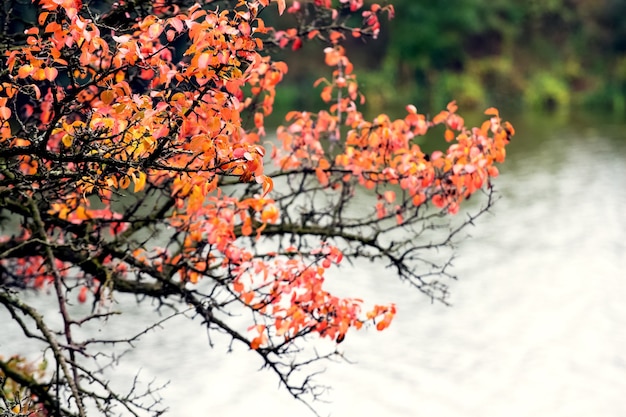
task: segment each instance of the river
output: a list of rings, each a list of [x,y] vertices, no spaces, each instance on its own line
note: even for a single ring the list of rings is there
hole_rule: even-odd
[[[329,363],[318,381],[333,387],[327,396],[328,403],[314,404],[321,415],[372,417],[376,416],[497,417],[531,416],[538,417],[620,417],[626,415],[626,139],[626,123],[582,117],[558,118],[525,116],[513,121],[518,131],[509,150],[508,160],[496,182],[502,198],[470,231],[472,237],[461,243],[454,266],[460,280],[451,283],[451,308],[430,301],[397,280],[381,267],[362,265],[352,276],[334,277],[333,287],[374,302],[396,302],[399,313],[390,328],[381,333],[373,330],[350,333],[341,347],[352,363]],[[163,330],[147,334],[116,371],[118,381],[130,380],[140,365],[142,378],[170,383],[162,394],[172,416],[259,416],[286,417],[311,415],[307,409],[280,389],[273,374],[263,370],[255,357],[240,349],[228,354],[226,344],[208,345],[206,333],[194,322],[180,318],[164,323]],[[5,337],[0,338],[0,353],[31,352],[31,348],[8,336],[14,329],[6,325],[4,310],[0,314]],[[142,309],[132,308],[138,317],[116,322],[115,326],[137,326]]]

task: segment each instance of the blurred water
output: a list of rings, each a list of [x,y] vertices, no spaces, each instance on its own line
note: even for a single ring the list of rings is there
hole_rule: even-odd
[[[492,214],[482,218],[471,232],[472,238],[461,244],[455,266],[461,280],[451,283],[453,307],[434,304],[397,280],[385,269],[367,264],[335,278],[332,285],[340,291],[374,302],[395,302],[400,312],[389,330],[351,333],[341,347],[353,363],[330,363],[319,381],[333,387],[327,398],[332,402],[315,405],[322,415],[367,417],[371,416],[508,417],[519,416],[574,417],[626,415],[626,287],[626,137],[624,124],[610,125],[594,121],[552,126],[548,119],[517,121],[518,135],[511,147],[509,161],[497,183],[503,197],[496,205]],[[271,372],[257,370],[261,364],[251,354],[239,350],[227,355],[227,347],[215,338],[216,348],[210,349],[206,335],[197,323],[177,317],[163,325],[164,330],[146,335],[116,371],[116,379],[130,381],[139,365],[144,378],[171,382],[163,393],[172,415],[225,416],[259,415],[280,417],[307,415],[307,409],[283,392]],[[1,353],[32,350],[15,340],[1,338]],[[120,331],[141,327],[140,308],[136,318],[113,321]],[[0,311],[3,328],[7,315]]]

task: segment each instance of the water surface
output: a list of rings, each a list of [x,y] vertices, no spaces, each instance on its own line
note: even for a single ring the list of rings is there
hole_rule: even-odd
[[[379,416],[497,417],[530,416],[563,417],[591,416],[616,417],[626,415],[626,281],[626,125],[594,119],[573,118],[569,121],[530,116],[513,122],[519,131],[510,148],[508,161],[496,183],[502,197],[489,215],[482,217],[470,231],[472,237],[461,244],[454,268],[461,280],[450,283],[452,308],[433,303],[401,282],[383,267],[367,263],[335,277],[331,283],[337,290],[375,302],[396,302],[399,315],[388,330],[350,333],[341,347],[352,363],[329,363],[319,382],[333,386],[327,397],[330,403],[316,405],[321,415],[374,417]],[[165,403],[171,406],[171,415],[286,417],[308,415],[307,409],[279,388],[273,373],[257,370],[261,363],[252,355],[240,349],[227,355],[227,347],[218,337],[212,350],[200,323],[178,318],[164,324],[164,330],[146,335],[116,371],[116,380],[129,383],[139,364],[143,378],[171,382],[163,392]],[[134,327],[140,330],[144,308],[135,308],[136,315],[113,323],[123,333]],[[0,352],[32,351],[16,339],[1,338]],[[2,310],[0,318],[8,334],[17,329],[9,328]]]

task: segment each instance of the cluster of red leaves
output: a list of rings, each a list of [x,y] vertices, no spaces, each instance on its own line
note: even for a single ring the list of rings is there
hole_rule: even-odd
[[[277,87],[288,67],[263,55],[263,39],[297,49],[304,38],[321,38],[331,45],[325,50],[325,63],[335,69],[331,79],[318,80],[329,109],[316,113],[292,112],[287,115],[288,126],[277,130],[281,146],[271,156],[281,171],[314,169],[320,184],[332,188],[335,178],[355,178],[368,189],[380,184],[398,185],[411,196],[415,207],[430,202],[454,214],[460,203],[498,174],[494,163],[503,161],[511,127],[490,110],[491,118],[479,128],[467,129],[453,104],[430,121],[409,105],[407,117],[395,121],[384,115],[367,122],[356,106],[362,101],[352,66],[339,43],[344,33],[338,29],[323,35],[320,31],[276,30],[267,27],[257,15],[270,1],[240,2],[233,10],[209,11],[197,5],[183,11],[156,3],[154,14],[136,22],[131,31],[118,34],[86,16],[80,0],[40,0],[42,11],[37,26],[27,30],[27,46],[10,51],[5,58],[9,79],[0,85],[0,146],[12,148],[21,173],[31,184],[30,192],[47,187],[45,173],[61,171],[71,180],[49,205],[48,214],[70,225],[100,220],[92,227],[108,227],[108,236],[122,235],[130,225],[111,203],[117,193],[165,189],[176,202],[162,221],[182,238],[178,249],[132,248],[133,267],[162,272],[165,267],[175,267],[182,282],[195,283],[218,270],[229,271],[228,287],[243,305],[272,320],[252,327],[251,348],[261,348],[274,336],[288,340],[310,331],[341,342],[349,328],[359,328],[369,320],[380,330],[388,326],[395,312],[395,306],[377,306],[363,312],[361,300],[335,297],[323,288],[325,270],[341,262],[341,249],[325,243],[308,255],[295,252],[256,257],[240,237],[260,236],[267,225],[281,223],[281,214],[269,195],[274,181],[264,173],[264,118],[271,113]],[[438,125],[445,126],[445,138],[455,143],[446,151],[426,156],[412,140]],[[231,175],[242,182],[257,181],[262,191],[252,197],[240,198],[223,194],[220,182]],[[355,36],[378,34],[380,13],[393,14],[393,7],[374,5],[362,12],[363,26],[351,32]],[[12,263],[22,276],[34,277],[36,286],[50,279],[40,255]],[[392,209],[401,223],[403,207],[395,206],[395,192],[387,192],[378,207],[381,219]],[[301,3],[277,0],[279,12],[302,13]],[[130,269],[125,260],[106,258],[105,263],[118,274]],[[15,127],[33,121],[41,135],[34,137]],[[175,59],[172,43],[182,39],[187,46],[180,59]],[[352,13],[364,8],[361,0],[341,0]],[[327,140],[341,148],[332,159],[321,144]],[[247,111],[253,115],[254,126],[246,128],[242,117]],[[331,8],[330,1],[314,0],[317,6]],[[62,241],[64,230],[58,229],[50,234]],[[62,274],[70,265],[58,264]],[[86,286],[79,299],[86,300]],[[100,208],[91,207],[96,197]]]
[[[386,306],[377,305],[365,313],[362,308],[363,300],[336,297],[324,289],[324,276],[325,270],[341,263],[343,255],[340,249],[322,241],[322,246],[311,253],[315,256],[314,264],[306,264],[301,259],[276,257],[269,263],[247,257],[239,258],[234,272],[236,277],[233,286],[234,290],[240,293],[245,302],[261,313],[273,317],[271,328],[254,326],[250,328],[260,332],[254,340],[256,344],[266,343],[268,335],[282,337],[289,341],[303,333],[316,332],[325,337],[341,342],[350,328],[360,329],[367,321],[377,322],[376,328],[381,331],[388,326],[395,312],[394,304]],[[287,252],[297,253],[296,248],[287,248]]]
[[[332,176],[346,180],[357,178],[360,184],[370,189],[383,185],[397,185],[411,197],[414,206],[419,206],[429,201],[453,214],[458,212],[460,203],[488,183],[489,179],[499,175],[495,164],[505,162],[505,148],[514,132],[513,127],[507,122],[501,122],[497,109],[491,108],[484,112],[491,117],[479,127],[469,128],[465,126],[463,118],[456,114],[457,107],[454,102],[430,120],[412,105],[406,106],[407,116],[392,121],[388,115],[379,115],[371,121],[366,120],[357,107],[357,101],[363,102],[352,66],[341,46],[326,48],[326,64],[335,68],[331,79],[320,79],[316,84],[322,84],[321,98],[330,105],[329,111],[288,113],[287,119],[292,124],[278,129],[278,137],[282,145],[273,152],[274,161],[282,169],[315,169],[320,183],[330,185]],[[437,151],[427,156],[415,141],[437,126],[443,126],[446,142],[453,142],[445,152]],[[387,189],[378,205],[379,218],[386,217],[390,207],[397,215],[398,223],[402,223],[402,212],[411,208],[395,206],[396,192]],[[322,139],[330,139],[340,150],[334,153],[334,160],[329,158],[321,145]]]

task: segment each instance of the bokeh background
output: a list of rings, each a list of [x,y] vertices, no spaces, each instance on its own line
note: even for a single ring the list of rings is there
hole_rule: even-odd
[[[358,39],[348,42],[348,55],[354,63],[363,91],[368,99],[367,110],[373,113],[400,110],[407,103],[412,103],[425,111],[436,112],[452,99],[456,100],[462,109],[481,109],[491,106],[518,111],[541,111],[564,112],[581,109],[625,115],[626,109],[626,0],[534,0],[522,1],[500,0],[444,0],[438,1],[412,0],[394,0],[396,18],[385,23],[379,39],[366,41]],[[310,107],[318,97],[299,94],[320,76],[322,54],[318,45],[310,44],[291,61],[288,52],[282,54],[291,63],[279,103],[287,107]]]

